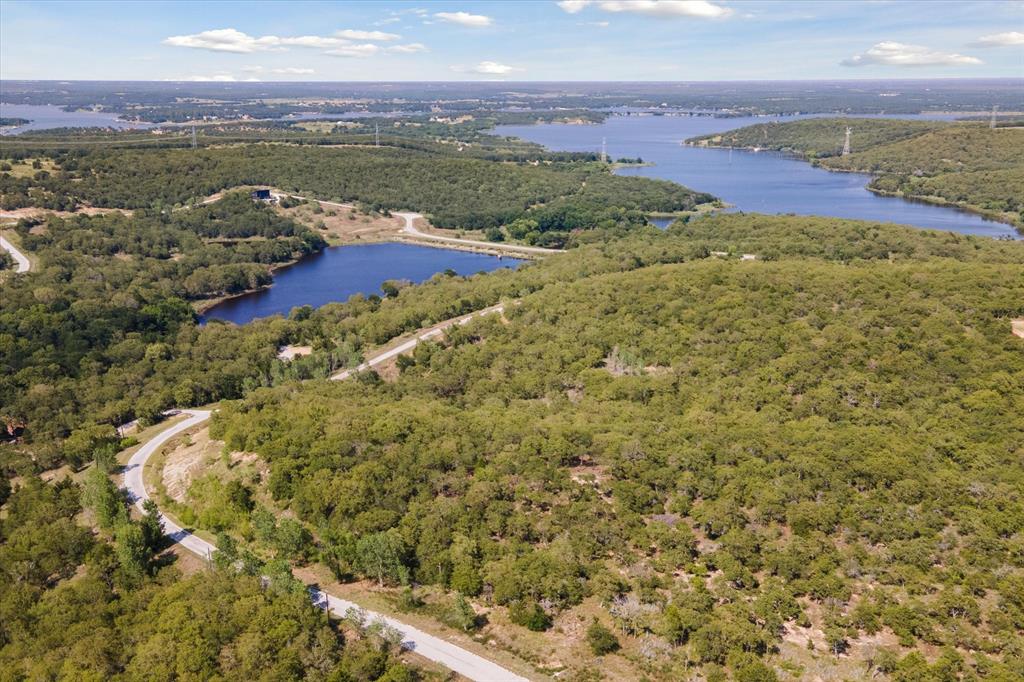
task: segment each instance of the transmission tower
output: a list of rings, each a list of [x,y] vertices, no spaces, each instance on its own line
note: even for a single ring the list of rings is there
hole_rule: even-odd
[[[193,149],[197,149],[197,139],[196,128],[193,124],[191,131],[191,144]]]
[[[601,158],[601,162],[606,163],[607,161],[607,157],[606,138],[603,137],[602,139]]]
[[[992,109],[991,117],[990,122],[989,126],[991,130],[996,128],[997,110],[997,105],[994,105]]]
[[[842,152],[842,156],[846,156],[851,153],[850,144],[850,137],[852,131],[850,127],[846,127],[844,144]]]
[[[375,123],[375,146],[378,147],[380,146],[379,141],[379,123]]]

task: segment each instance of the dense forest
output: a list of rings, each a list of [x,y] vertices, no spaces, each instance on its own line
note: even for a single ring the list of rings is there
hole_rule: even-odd
[[[953,204],[1024,228],[1024,129],[1013,127],[990,128],[980,123],[957,123],[884,119],[829,118],[754,125],[720,134],[704,136],[688,140],[690,144],[768,149],[799,154],[830,170],[866,172],[876,175],[868,187],[874,191],[933,202]],[[841,155],[847,127],[851,129],[851,154]]]
[[[392,585],[427,583],[452,590],[531,629],[545,630],[586,603],[599,602],[611,631],[593,636],[606,654],[620,640],[632,663],[657,679],[679,679],[698,671],[712,677],[725,666],[741,679],[774,679],[770,668],[785,664],[786,633],[797,632],[836,661],[874,640],[885,642],[864,665],[898,680],[1013,679],[1022,662],[1024,491],[1019,446],[1023,428],[1021,341],[1009,333],[1011,319],[1024,315],[1024,248],[1016,244],[855,221],[725,214],[677,224],[670,230],[587,247],[518,271],[467,279],[444,276],[381,301],[357,299],[303,315],[297,337],[342,339],[350,348],[376,345],[401,332],[503,299],[516,301],[501,318],[487,317],[403,358],[398,379],[384,382],[371,373],[352,383],[311,382],[257,390],[221,409],[211,430],[231,450],[258,453],[270,466],[269,478],[205,494],[202,517],[233,553],[247,547],[266,559],[322,560],[342,579],[362,575]],[[263,506],[241,503],[266,493],[305,524],[306,529],[276,526]],[[716,250],[755,252],[759,261],[708,258]]]
[[[453,621],[470,632],[488,627],[474,608],[530,630],[553,630],[586,607],[599,609],[585,637],[591,660],[572,672],[592,680],[600,656],[617,656],[651,678],[775,679],[779,669],[800,677],[792,639],[835,661],[876,648],[859,665],[897,680],[1011,679],[1024,662],[1024,544],[1024,472],[1021,467],[1023,353],[1009,321],[1024,316],[1023,245],[853,220],[732,214],[677,221],[666,233],[644,226],[642,208],[694,196],[674,184],[614,176],[587,164],[524,166],[395,151],[251,146],[208,150],[116,150],[60,157],[51,196],[131,210],[22,220],[14,229],[39,267],[5,281],[0,321],[0,402],[7,431],[22,442],[3,446],[0,535],[0,664],[17,678],[134,678],[144,668],[204,678],[414,679],[386,634],[330,626],[288,572],[290,563],[322,562],[339,579],[367,578],[396,587],[429,585],[456,594]],[[453,185],[468,215],[492,215],[517,239],[598,226],[573,237],[580,248],[520,269],[470,277],[439,274],[425,284],[245,325],[197,324],[192,302],[268,282],[271,267],[322,247],[322,238],[238,192],[210,204],[175,209],[222,187],[255,182],[297,152],[323,154],[296,190],[388,208],[386,201],[437,202],[437,175],[407,185],[390,167],[474,170],[483,186]],[[129,444],[114,427],[136,417],[150,425],[165,408],[225,401],[210,430],[229,450],[253,453],[268,465],[268,476],[194,485],[196,526],[217,534],[225,558],[214,572],[186,578],[161,558],[153,513],[132,521],[106,476],[115,451]],[[504,300],[505,312],[456,329],[399,360],[396,378],[366,373],[350,383],[318,381],[395,336]],[[42,484],[36,474],[61,464],[89,468],[82,483]],[[282,343],[308,343],[314,354],[287,364],[275,356]],[[518,197],[518,213],[485,203],[480,197]],[[377,171],[382,194],[359,176]],[[272,619],[283,623],[280,637],[263,626]]]
[[[606,164],[579,162],[503,163],[477,158],[462,158],[455,149],[433,152],[408,149],[274,145],[246,145],[212,149],[188,150],[174,149],[71,151],[55,158],[59,171],[40,171],[34,174],[0,173],[0,206],[7,209],[29,206],[69,210],[82,204],[106,208],[162,208],[193,202],[221,190],[242,185],[269,185],[330,200],[358,202],[377,210],[414,210],[427,214],[437,227],[477,229],[497,227],[522,219],[537,219],[541,232],[555,233],[548,240],[566,244],[570,231],[601,224],[632,226],[645,224],[641,211],[671,212],[691,210],[699,204],[715,201],[713,197],[668,182],[611,175]],[[545,210],[553,202],[573,209],[557,213]],[[588,212],[588,221],[573,220],[581,209]]]
[[[292,260],[323,247],[323,238],[236,192],[215,203],[184,211],[162,212],[139,210],[129,217],[117,212],[102,215],[20,221],[16,227],[25,250],[37,257],[38,267],[28,274],[5,279],[0,310],[0,402],[5,428],[39,444],[35,454],[42,467],[63,460],[82,465],[90,456],[52,449],[78,425],[91,420],[117,425],[139,416],[150,419],[175,402],[240,395],[242,381],[271,362],[276,337],[255,343],[260,336],[221,326],[199,332],[190,301],[240,292],[271,282],[270,266]],[[192,375],[195,367],[199,382],[185,380]],[[209,360],[222,359],[215,368]]]
[[[34,477],[23,479],[13,493],[4,488],[4,514],[0,519],[0,668],[3,680],[146,680],[217,679],[410,681],[421,678],[400,659],[396,638],[386,630],[370,630],[357,621],[330,624],[324,612],[312,605],[305,587],[280,566],[256,567],[264,576],[222,565],[184,578],[165,548],[154,506],[139,521],[128,519],[126,504],[103,470],[97,466],[83,485],[65,479],[49,485]]]

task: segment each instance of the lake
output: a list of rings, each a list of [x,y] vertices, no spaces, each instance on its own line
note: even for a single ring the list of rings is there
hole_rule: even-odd
[[[345,301],[354,294],[380,294],[383,281],[404,279],[417,283],[426,281],[436,273],[451,269],[461,275],[519,266],[524,261],[468,252],[398,243],[375,244],[331,247],[305,258],[294,265],[275,271],[274,286],[224,301],[206,311],[202,318],[204,322],[213,319],[243,324],[254,319],[278,314],[287,315],[292,308],[305,305],[318,307],[328,303]]]
[[[0,103],[0,117],[28,119],[30,123],[4,130],[3,135],[15,135],[32,130],[79,127],[105,127],[119,129],[141,129],[153,127],[151,123],[136,123],[120,119],[116,114],[85,110],[68,112],[56,106],[48,105],[29,105]]]
[[[640,157],[654,166],[619,169],[618,173],[671,180],[700,191],[712,193],[734,206],[733,210],[767,213],[789,213],[891,222],[991,237],[1018,237],[1014,227],[959,210],[873,194],[865,188],[870,179],[870,175],[830,172],[784,154],[681,146],[680,141],[694,136],[725,131],[757,123],[792,120],[803,117],[763,117],[715,118],[708,116],[633,116],[610,116],[604,123],[593,125],[550,124],[498,126],[494,133],[519,137],[559,151],[599,151],[605,137],[610,158]],[[943,118],[938,116],[901,116],[898,118]],[[671,221],[656,220],[662,227]],[[851,140],[856,149],[855,129]]]

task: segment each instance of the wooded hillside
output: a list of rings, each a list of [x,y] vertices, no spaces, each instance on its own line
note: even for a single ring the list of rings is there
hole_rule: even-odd
[[[854,171],[876,174],[868,187],[873,190],[938,203],[951,204],[1024,228],[1024,129],[1011,127],[992,129],[981,123],[957,123],[929,121],[829,118],[753,125],[725,133],[694,138],[687,142],[701,145],[766,149],[797,153],[831,170]],[[851,127],[851,155],[841,156],[847,126]]]

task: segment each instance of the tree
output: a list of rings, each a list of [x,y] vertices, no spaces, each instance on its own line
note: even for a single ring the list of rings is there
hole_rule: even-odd
[[[552,619],[536,601],[528,600],[522,600],[512,603],[509,609],[509,615],[512,622],[525,627],[530,630],[539,632],[547,630],[552,625]]]
[[[143,503],[144,515],[140,522],[140,526],[142,530],[144,543],[151,554],[156,553],[163,543],[164,530],[159,508],[152,499],[148,499]]]
[[[387,531],[368,534],[359,538],[356,545],[356,551],[360,571],[365,575],[377,581],[382,586],[386,585],[407,584],[410,573],[405,563],[406,546],[395,529]]]
[[[83,501],[87,507],[91,508],[95,514],[100,527],[106,530],[111,530],[121,523],[127,520],[127,512],[122,495],[103,470],[98,467],[94,467],[87,473],[83,495]]]
[[[586,635],[586,639],[592,651],[595,655],[602,656],[618,650],[620,646],[618,639],[613,632],[604,626],[595,618],[587,630]]]
[[[148,572],[151,553],[146,544],[143,529],[139,524],[129,521],[120,524],[115,531],[116,553],[121,570],[129,584],[137,584]]]
[[[447,614],[447,621],[456,627],[466,632],[470,632],[478,627],[478,616],[466,598],[462,595],[458,593],[455,597]]]

